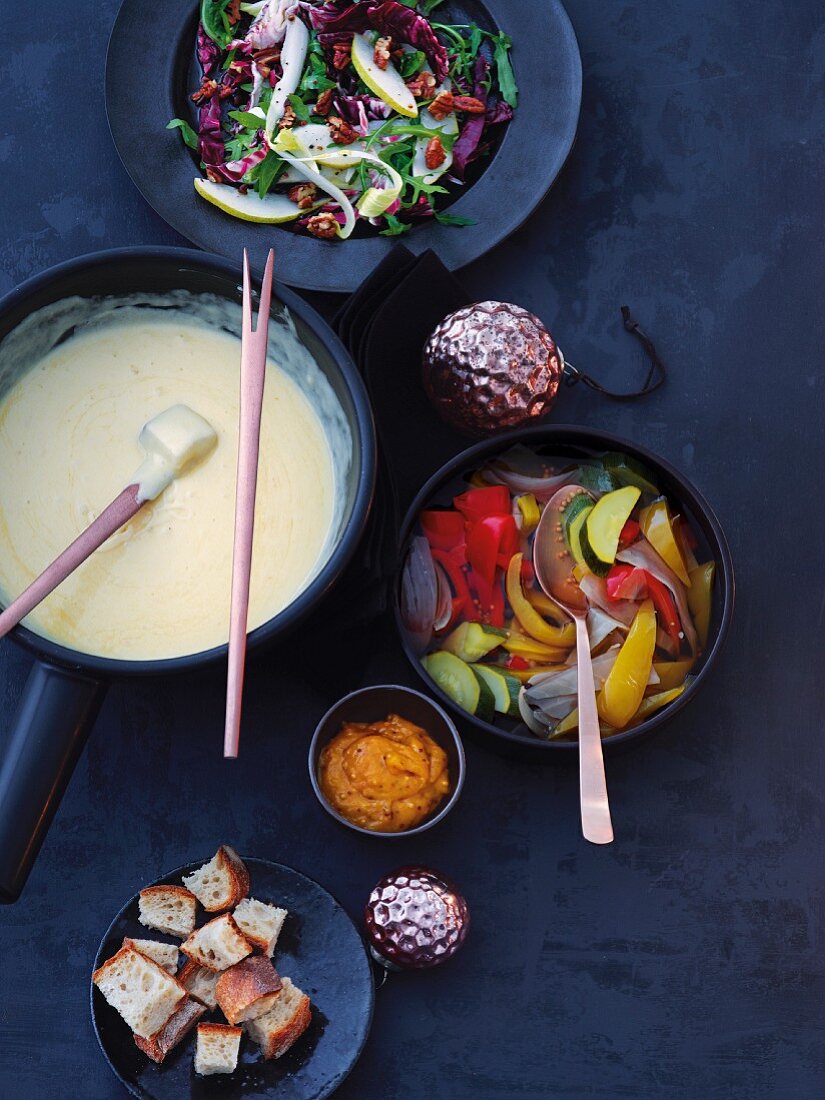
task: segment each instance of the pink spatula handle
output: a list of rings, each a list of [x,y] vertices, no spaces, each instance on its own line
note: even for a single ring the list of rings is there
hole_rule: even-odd
[[[224,754],[225,758],[235,758],[238,754],[246,647],[250,583],[262,405],[264,389],[274,252],[270,249],[262,283],[256,330],[252,330],[252,295],[248,255],[244,250],[243,313],[239,435],[231,596]]]
[[[40,603],[64,580],[112,535],[138,512],[145,502],[137,501],[138,484],[129,486],[33,581],[31,585],[0,614],[0,639],[4,636]]]

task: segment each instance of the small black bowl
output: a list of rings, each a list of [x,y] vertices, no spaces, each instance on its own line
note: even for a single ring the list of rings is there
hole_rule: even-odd
[[[404,651],[429,691],[458,716],[476,741],[505,755],[544,763],[576,760],[579,741],[552,741],[539,739],[523,725],[498,726],[478,718],[458,707],[425,673],[401,619],[399,599],[401,574],[410,538],[417,529],[419,512],[431,505],[448,503],[456,483],[487,461],[517,444],[546,450],[547,455],[572,459],[594,458],[603,453],[618,451],[634,457],[655,473],[663,493],[678,506],[704,540],[707,553],[718,564],[708,644],[683,695],[637,726],[603,739],[604,753],[614,753],[639,744],[686,706],[705,682],[721,651],[731,621],[734,599],[734,575],[730,552],[721,525],[707,501],[691,483],[667,461],[638,444],[603,431],[567,425],[548,425],[520,429],[480,442],[451,459],[426,482],[410,506],[401,529],[399,567],[394,596],[395,617]]]
[[[332,817],[350,829],[365,835],[389,839],[406,838],[426,831],[442,820],[455,805],[463,787],[465,775],[465,757],[462,743],[454,723],[438,704],[417,690],[397,685],[382,685],[364,688],[348,694],[331,707],[319,722],[310,744],[308,762],[311,783],[319,802]],[[449,798],[441,803],[417,826],[400,832],[379,832],[356,825],[335,810],[327,800],[320,787],[318,776],[318,765],[322,750],[337,734],[345,722],[371,723],[385,719],[389,714],[395,714],[421,727],[447,753],[451,783]]]

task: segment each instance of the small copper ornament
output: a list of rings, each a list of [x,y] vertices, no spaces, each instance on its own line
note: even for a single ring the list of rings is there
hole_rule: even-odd
[[[428,396],[444,420],[462,432],[474,435],[484,435],[533,423],[550,410],[557,393],[564,368],[564,359],[553,338],[539,318],[520,306],[503,302],[485,301],[465,307],[449,315],[437,326],[426,343],[423,354],[423,383]]]
[[[373,889],[365,910],[365,918],[370,949],[374,958],[385,967],[398,970],[431,968],[448,960],[460,949],[467,935],[470,920],[467,902],[451,882],[436,871],[418,866],[402,867],[382,878]]]

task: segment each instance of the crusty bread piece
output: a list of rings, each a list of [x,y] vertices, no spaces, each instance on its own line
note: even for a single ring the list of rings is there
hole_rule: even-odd
[[[241,1028],[219,1023],[199,1023],[197,1031],[197,1043],[194,1064],[195,1072],[202,1075],[223,1074],[231,1073],[236,1069],[242,1032]]]
[[[92,979],[108,1003],[117,1010],[135,1034],[143,1038],[150,1038],[165,1024],[186,994],[186,989],[155,962],[133,948],[123,947],[93,974]]]
[[[260,1047],[266,1059],[279,1058],[290,1048],[309,1026],[311,1019],[310,998],[294,985],[288,977],[281,977],[282,989],[276,997],[273,1006],[267,1014],[248,1021],[244,1025],[249,1035]]]
[[[227,913],[213,919],[194,931],[181,946],[181,950],[191,959],[212,971],[222,971],[239,962],[252,952],[253,948],[243,935],[231,915]]]
[[[187,996],[180,1006],[160,1029],[147,1040],[135,1034],[134,1040],[139,1049],[157,1064],[162,1063],[166,1056],[185,1036],[206,1011],[206,1006]]]
[[[190,959],[187,960],[177,976],[178,980],[188,991],[190,995],[210,1009],[215,1009],[217,1005],[215,990],[220,973],[211,971]]]
[[[281,908],[247,897],[240,902],[233,912],[233,916],[247,940],[264,953],[271,958],[277,941],[288,913],[286,909]]]
[[[233,849],[225,845],[220,847],[213,858],[190,875],[183,877],[183,883],[197,898],[205,909],[211,913],[231,908],[248,894],[250,882],[248,872],[243,862]]]
[[[178,885],[148,887],[139,893],[139,921],[145,926],[184,939],[192,933],[195,925],[197,901],[191,892]]]
[[[281,981],[270,959],[254,954],[221,973],[215,991],[218,1004],[229,1022],[236,1025],[264,1014],[271,1009],[281,988]]]
[[[159,941],[140,939],[133,939],[126,937],[123,941],[123,946],[129,946],[151,959],[172,975],[177,974],[179,950],[177,945],[169,944]]]

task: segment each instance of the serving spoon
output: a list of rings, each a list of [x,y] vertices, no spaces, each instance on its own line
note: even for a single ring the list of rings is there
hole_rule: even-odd
[[[585,839],[595,844],[610,844],[614,838],[607,790],[587,622],[588,603],[574,575],[575,562],[567,546],[563,532],[562,513],[574,496],[587,491],[580,485],[567,485],[557,491],[550,499],[544,509],[533,541],[533,564],[537,580],[545,593],[574,619],[576,625],[579,732],[580,797],[582,831]]]
[[[140,432],[139,441],[146,457],[129,484],[101,513],[0,615],[0,639],[8,633],[113,534],[131,519],[149,502],[155,499],[180,475],[211,453],[217,442],[217,435],[209,422],[184,404],[171,407],[148,421]]]

